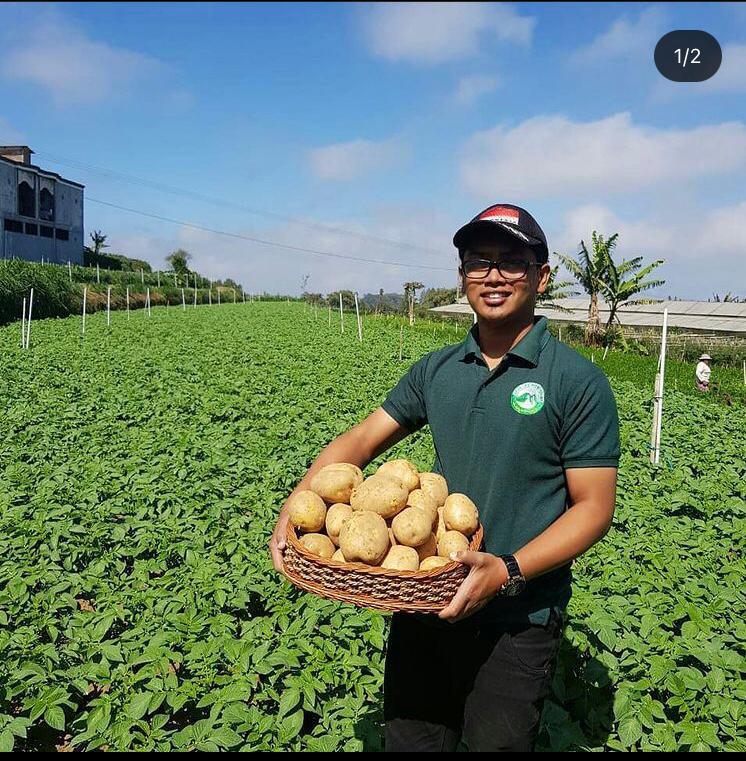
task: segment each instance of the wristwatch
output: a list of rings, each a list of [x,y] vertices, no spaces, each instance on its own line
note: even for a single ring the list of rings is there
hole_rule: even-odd
[[[516,558],[513,555],[507,554],[499,556],[506,566],[508,571],[509,577],[505,583],[500,589],[498,594],[506,596],[517,596],[523,591],[526,585],[526,580],[522,574]]]

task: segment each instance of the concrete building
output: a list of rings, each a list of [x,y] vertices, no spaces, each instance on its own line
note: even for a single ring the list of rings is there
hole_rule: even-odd
[[[83,227],[83,202],[84,186],[32,164],[31,159],[32,150],[26,146],[0,146],[0,219],[2,223],[2,234],[0,238],[0,258],[8,258],[61,263],[83,263],[84,234]]]

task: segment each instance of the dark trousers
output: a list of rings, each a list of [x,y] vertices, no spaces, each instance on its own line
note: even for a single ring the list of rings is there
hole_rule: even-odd
[[[457,624],[449,624],[423,616],[395,614],[392,619],[386,658],[384,683],[385,745],[386,752],[452,752],[457,748],[473,752],[496,751],[532,751],[536,740],[544,699],[549,691],[563,626],[562,617],[554,612],[547,626],[525,624],[509,625],[486,621],[478,615]]]

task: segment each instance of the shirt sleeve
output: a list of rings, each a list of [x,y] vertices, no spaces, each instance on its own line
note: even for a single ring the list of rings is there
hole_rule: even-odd
[[[568,397],[561,431],[560,450],[564,468],[606,467],[618,467],[620,452],[619,423],[616,402],[607,377],[601,371],[591,375],[576,386]]]
[[[381,406],[395,421],[412,433],[427,424],[427,415],[425,389],[427,360],[427,356],[414,364],[389,393]]]

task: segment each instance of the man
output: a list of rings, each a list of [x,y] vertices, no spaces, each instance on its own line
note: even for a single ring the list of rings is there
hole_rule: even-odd
[[[607,533],[614,511],[619,442],[616,406],[607,380],[599,368],[550,336],[545,318],[534,317],[537,295],[545,291],[550,275],[546,237],[532,216],[519,207],[502,203],[485,210],[457,232],[453,242],[459,252],[463,290],[478,319],[463,343],[432,352],[414,364],[375,413],[331,443],[319,456],[297,489],[306,489],[311,476],[322,466],[343,460],[363,467],[408,434],[429,423],[437,456],[434,469],[445,476],[451,492],[465,493],[477,504],[485,530],[484,552],[459,552],[455,559],[469,567],[469,574],[450,604],[437,616],[394,614],[387,649],[384,691],[387,751],[453,751],[460,743],[470,751],[531,750],[535,744],[544,697],[548,691],[563,625],[563,611],[570,597],[570,563]],[[284,509],[270,544],[275,565],[280,571],[287,518]]]
[[[702,354],[699,359],[695,372],[697,387],[701,392],[708,392],[711,374],[711,366],[710,368],[711,357],[707,354]]]

